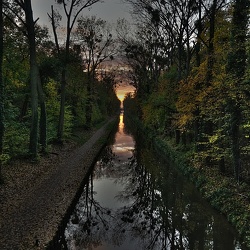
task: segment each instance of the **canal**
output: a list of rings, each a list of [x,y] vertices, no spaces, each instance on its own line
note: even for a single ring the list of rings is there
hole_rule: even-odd
[[[165,160],[159,158],[145,143],[132,133],[123,120],[123,114],[121,113],[119,125],[109,144],[103,151],[96,163],[82,194],[68,223],[64,233],[68,249],[73,250],[95,249],[110,250],[183,249],[216,249],[220,250],[245,249],[238,239],[236,234],[225,218],[209,206],[200,196],[192,184],[191,184]]]

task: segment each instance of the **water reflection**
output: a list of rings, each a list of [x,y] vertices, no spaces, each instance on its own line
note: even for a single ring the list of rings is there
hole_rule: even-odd
[[[151,150],[147,149],[138,139],[136,143],[123,122],[123,116],[121,116],[118,131],[115,136],[114,143],[106,148],[98,161],[79,202],[65,232],[67,243],[69,249],[84,249],[123,250],[134,249],[138,250],[153,249],[242,249],[232,229],[223,217],[214,212],[206,203],[201,200],[199,195],[192,186],[187,182],[165,162],[158,159]]]

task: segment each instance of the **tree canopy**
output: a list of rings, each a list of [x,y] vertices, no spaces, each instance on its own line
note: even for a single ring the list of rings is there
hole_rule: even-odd
[[[86,128],[86,108],[88,96],[88,85],[90,80],[86,71],[86,59],[82,54],[86,49],[86,44],[79,44],[84,48],[81,53],[78,49],[79,41],[74,41],[71,31],[76,23],[85,18],[79,18],[83,10],[100,1],[60,1],[68,18],[66,25],[68,32],[65,37],[66,44],[57,39],[60,16],[54,7],[49,15],[51,22],[51,29],[54,33],[54,42],[49,35],[48,28],[39,25],[39,20],[34,20],[32,14],[32,5],[30,0],[14,0],[12,1],[1,1],[2,9],[0,18],[1,22],[0,43],[0,59],[1,63],[0,80],[0,155],[1,165],[14,158],[29,154],[34,158],[48,150],[47,145],[58,140],[60,134],[60,143],[70,137],[76,127]],[[118,112],[121,103],[116,96],[115,90],[116,80],[112,72],[105,72],[106,76],[101,79],[97,73],[97,65],[101,63],[100,59],[93,69],[92,83],[94,87],[92,94],[92,115],[91,126]],[[104,47],[96,53],[106,57],[110,60],[111,54],[107,56],[106,52],[111,45],[111,39],[109,35]],[[104,26],[94,23],[92,27],[99,27],[101,33]],[[100,24],[105,24],[105,20],[99,19]],[[97,43],[102,44],[99,38]]]
[[[243,179],[248,180],[249,163],[247,155],[249,154],[249,95],[248,72],[249,41],[248,37],[249,7],[249,1],[232,1],[214,0],[202,1],[198,0],[190,1],[163,1],[127,0],[133,7],[133,12],[138,23],[136,31],[138,35],[132,39],[125,35],[120,38],[126,48],[125,52],[130,63],[134,77],[134,83],[136,90],[135,103],[139,103],[137,112],[143,122],[161,136],[166,136],[178,146],[189,148],[193,148],[193,158],[196,166],[217,166],[220,171],[232,174],[238,182]],[[153,78],[147,75],[155,70],[160,71]],[[129,95],[124,103],[132,103]]]

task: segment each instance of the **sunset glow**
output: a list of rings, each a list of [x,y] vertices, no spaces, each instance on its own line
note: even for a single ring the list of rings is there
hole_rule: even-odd
[[[126,94],[128,93],[132,93],[136,90],[135,89],[134,87],[130,85],[125,85],[127,86],[118,86],[116,90],[116,93],[118,98],[121,102],[123,101]]]
[[[111,60],[102,62],[97,70],[100,74],[100,75],[104,73],[104,74],[108,72],[116,72],[116,78],[115,76],[116,86],[116,94],[118,98],[122,103],[127,93],[134,93],[135,89],[136,88],[129,84],[130,81],[128,80],[127,75],[130,69],[128,65],[121,60],[122,59],[116,58],[115,60]]]

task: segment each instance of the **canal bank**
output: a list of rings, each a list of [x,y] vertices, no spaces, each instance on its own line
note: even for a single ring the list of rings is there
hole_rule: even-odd
[[[62,161],[58,160],[56,154],[54,159],[51,163],[53,166],[42,172],[36,171],[35,176],[29,177],[33,174],[27,171],[28,176],[22,176],[21,180],[27,178],[31,181],[20,184],[21,188],[15,191],[15,187],[11,187],[13,191],[12,197],[5,198],[4,195],[0,196],[1,207],[0,208],[0,248],[5,250],[12,249],[24,250],[33,249],[45,249],[56,233],[76,196],[76,194],[81,186],[82,182],[94,163],[98,154],[106,143],[107,139],[117,123],[115,119],[110,119],[107,123],[93,134],[93,135],[85,144],[71,152],[65,152],[66,155]],[[36,169],[39,165],[34,164],[29,170]],[[2,185],[0,191],[4,193],[5,185]],[[10,177],[6,177],[6,183],[11,182]]]
[[[221,175],[217,169],[205,166],[197,168],[193,165],[192,157],[190,157],[190,151],[184,151],[170,143],[166,138],[164,139],[157,135],[152,131],[144,127],[142,123],[137,119],[130,119],[138,128],[139,133],[143,133],[152,144],[158,154],[165,157],[168,160],[172,162],[175,167],[195,185],[201,196],[211,204],[219,213],[223,214],[238,233],[241,240],[247,249],[250,249],[250,199],[249,192],[250,188],[249,185],[245,184],[238,185],[233,179],[224,175]]]
[[[121,114],[118,130],[110,138],[109,142],[100,155],[85,185],[81,196],[70,218],[65,231],[62,235],[65,240],[65,248],[70,250],[79,249],[83,250],[90,249],[121,250],[143,250],[148,249],[152,250],[167,249],[225,249],[246,250],[239,240],[238,235],[225,218],[208,204],[200,195],[194,186],[167,160],[160,157],[145,139],[146,136],[136,132],[135,126],[129,127]]]

